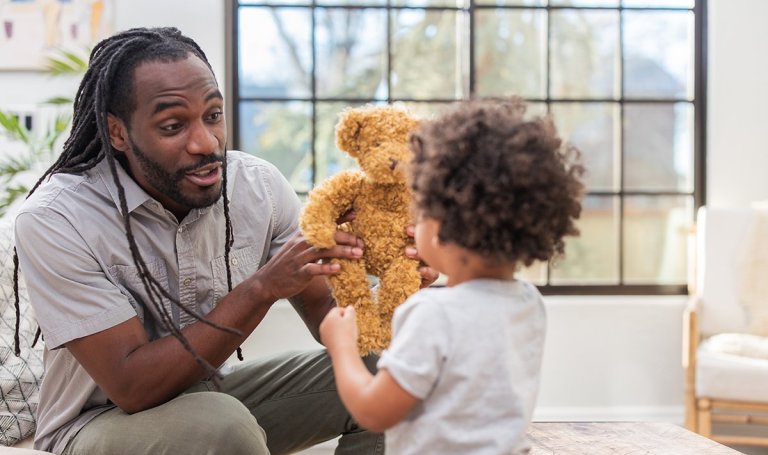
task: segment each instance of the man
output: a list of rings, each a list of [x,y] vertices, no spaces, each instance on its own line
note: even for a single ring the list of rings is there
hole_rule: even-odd
[[[322,259],[361,257],[362,241],[341,231],[336,234],[337,246],[327,250],[314,249],[297,234],[298,198],[279,172],[265,161],[235,151],[225,152],[226,134],[223,98],[202,49],[175,29],[132,29],[102,41],[94,49],[75,101],[72,131],[57,162],[44,174],[19,212],[15,227],[19,262],[46,343],[45,376],[41,389],[35,447],[57,453],[279,454],[292,452],[340,435],[338,454],[383,453],[383,436],[360,429],[340,404],[325,351],[280,356],[217,369],[258,325],[274,302],[287,297],[316,337],[320,320],[334,304],[323,276],[338,272],[338,266]],[[422,269],[426,281],[435,280],[434,271]]]

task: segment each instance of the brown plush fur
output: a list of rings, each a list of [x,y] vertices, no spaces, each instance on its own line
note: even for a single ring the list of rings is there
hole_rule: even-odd
[[[355,219],[349,223],[348,230],[364,240],[364,257],[360,260],[336,260],[342,267],[340,274],[330,276],[329,281],[338,306],[355,305],[360,334],[358,347],[361,354],[380,351],[388,346],[390,339],[390,324],[394,309],[419,288],[420,280],[417,261],[405,257],[404,249],[413,242],[405,233],[407,225],[411,223],[410,214],[411,196],[407,181],[407,168],[412,157],[408,144],[409,133],[417,126],[417,122],[404,111],[391,106],[366,106],[344,110],[336,127],[336,142],[338,147],[356,159],[360,166],[361,171],[344,171],[328,179],[311,192],[300,221],[302,233],[310,244],[322,248],[328,248],[335,245],[334,234],[337,228],[336,220],[351,209],[357,213]],[[368,274],[380,278],[377,296],[373,296],[369,288]]]

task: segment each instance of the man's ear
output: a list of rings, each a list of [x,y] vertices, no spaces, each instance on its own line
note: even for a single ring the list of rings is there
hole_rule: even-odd
[[[128,150],[128,131],[123,121],[111,113],[108,113],[108,128],[111,144],[113,148],[119,151],[124,152]]]

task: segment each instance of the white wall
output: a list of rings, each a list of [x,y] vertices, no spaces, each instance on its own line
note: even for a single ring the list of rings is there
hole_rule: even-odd
[[[544,376],[536,418],[544,419],[606,419],[637,418],[682,420],[681,315],[686,298],[558,297],[548,299],[549,333],[544,362]],[[746,205],[752,200],[768,198],[768,150],[762,133],[768,126],[768,91],[765,87],[765,76],[768,72],[768,29],[763,26],[768,13],[768,0],[710,0],[708,197],[712,205]],[[199,42],[208,55],[221,83],[225,83],[225,0],[116,0],[118,30],[141,25],[174,25]],[[278,304],[249,342],[248,351],[258,354],[315,345],[287,304]],[[42,75],[31,73],[0,74],[0,104],[34,102],[62,93],[62,89]]]
[[[114,0],[115,26],[117,31],[140,26],[175,26],[185,34],[196,40],[205,52],[221,85],[225,83],[225,13],[224,0]],[[60,77],[52,78],[39,72],[20,71],[0,73],[0,106],[31,104],[41,102],[52,97],[75,93],[80,80]]]
[[[768,29],[765,25],[765,20],[768,16],[768,2],[764,0],[709,0],[709,49],[708,140],[707,199],[711,206],[747,206],[751,201],[768,199],[768,142],[765,137],[768,120],[768,89],[765,84],[768,71]]]

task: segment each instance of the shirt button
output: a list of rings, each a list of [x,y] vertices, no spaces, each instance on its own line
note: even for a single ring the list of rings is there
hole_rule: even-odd
[[[236,258],[232,258],[230,262],[231,262],[231,265],[236,266],[238,265],[238,259]]]
[[[189,278],[187,278],[183,280],[183,285],[184,287],[188,287],[191,283],[191,279]]]
[[[182,233],[184,229],[184,227],[182,226],[180,226],[177,231],[178,233]]]

